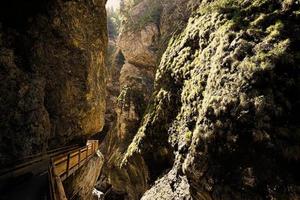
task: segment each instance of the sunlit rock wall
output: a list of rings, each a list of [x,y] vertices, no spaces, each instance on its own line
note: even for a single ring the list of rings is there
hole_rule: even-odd
[[[222,199],[299,199],[299,124],[299,93],[300,89],[299,70],[300,34],[299,14],[300,6],[299,1],[283,1],[271,0],[243,1],[218,0],[214,1],[204,1],[190,19],[188,25],[181,35],[172,39],[163,57],[156,75],[153,101],[149,106],[139,130],[128,150],[121,166],[127,166],[133,158],[143,158],[141,163],[150,169],[149,176],[154,177],[156,172],[151,170],[151,166],[159,166],[166,158],[163,149],[175,156],[172,167],[161,173],[151,188],[143,196],[142,200],[163,199],[197,199],[201,200]]]
[[[122,57],[124,62],[119,72],[116,74],[118,79],[119,91],[115,105],[116,118],[104,141],[102,150],[104,153],[106,160],[103,170],[102,177],[106,177],[104,181],[111,185],[112,189],[106,199],[120,198],[139,199],[148,187],[151,181],[148,174],[149,169],[141,158],[133,158],[126,167],[121,167],[121,162],[129,144],[131,143],[139,128],[143,117],[152,94],[155,73],[161,56],[166,47],[171,35],[180,32],[186,23],[190,12],[188,5],[189,0],[180,1],[177,7],[173,1],[151,1],[147,0],[137,1],[128,1],[126,0],[121,8],[122,21],[121,32],[117,42],[118,52]],[[172,155],[160,164],[165,167],[158,166],[157,171],[159,172],[171,163]],[[175,21],[180,23],[176,25]],[[166,151],[163,148],[162,153]]]

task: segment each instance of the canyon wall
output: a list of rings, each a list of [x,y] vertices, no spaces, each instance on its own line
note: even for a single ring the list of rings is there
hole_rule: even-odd
[[[265,0],[261,1],[202,0],[199,6],[192,1],[194,13],[190,17],[186,28],[177,36],[172,37],[159,65],[155,76],[154,89],[151,87],[155,68],[154,58],[160,59],[159,48],[152,48],[162,35],[163,7],[159,15],[159,26],[152,21],[142,26],[134,26],[138,31],[129,34],[125,26],[120,38],[120,46],[125,58],[125,64],[121,70],[120,85],[130,85],[121,90],[117,109],[118,117],[115,128],[108,133],[104,148],[106,163],[103,172],[112,188],[126,199],[199,199],[203,200],[218,199],[298,199],[300,194],[299,187],[299,118],[297,114],[299,110],[299,96],[300,82],[299,77],[300,27],[299,20],[300,2],[296,1]],[[132,1],[126,4],[132,14],[143,12],[145,0],[131,6]],[[152,37],[143,40],[143,31]],[[168,11],[179,17],[175,9]],[[149,77],[149,84],[145,84],[147,79],[139,77]]]
[[[56,0],[46,1],[36,1],[24,2],[19,0],[1,2],[0,17],[0,78],[1,82],[0,89],[0,125],[1,129],[0,138],[0,164],[7,164],[15,158],[21,158],[54,147],[68,144],[77,139],[81,140],[88,136],[101,131],[104,125],[105,101],[105,68],[104,61],[107,43],[105,0],[87,1],[89,0],[69,1]]]
[[[189,0],[175,2],[165,1],[152,1],[148,0],[136,1],[126,1],[123,2],[121,9],[121,16],[122,24],[120,30],[120,34],[116,42],[116,48],[112,57],[111,68],[113,70],[108,88],[109,93],[107,102],[109,102],[109,111],[106,125],[111,124],[108,129],[107,135],[103,143],[102,148],[106,160],[105,165],[102,171],[102,177],[111,187],[110,194],[106,195],[108,200],[114,196],[132,199],[139,199],[143,193],[148,188],[149,180],[147,172],[148,168],[143,164],[142,160],[132,160],[132,163],[126,167],[120,168],[121,161],[129,145],[137,132],[152,94],[153,89],[154,77],[160,58],[167,46],[168,41],[172,35],[180,32],[184,27],[187,22],[190,13],[193,7]],[[172,156],[165,161],[167,165],[172,160]],[[112,112],[116,114],[112,119]]]
[[[122,23],[119,37],[109,41],[111,46],[116,46],[110,55],[109,72],[105,67],[107,43],[105,0],[36,0],[28,2],[14,0],[0,4],[0,129],[0,167],[17,159],[58,146],[78,142],[104,129],[106,136],[100,147],[104,157],[96,157],[75,177],[66,184],[68,196],[76,195],[80,199],[89,199],[97,178],[100,174],[96,188],[105,193],[104,199],[152,200],[157,199],[197,199],[202,200],[225,199],[300,199],[299,187],[300,123],[298,115],[300,100],[299,94],[300,88],[299,70],[300,56],[300,0],[260,0],[246,1],[224,0],[124,0],[121,7]],[[106,82],[109,90],[106,96]]]

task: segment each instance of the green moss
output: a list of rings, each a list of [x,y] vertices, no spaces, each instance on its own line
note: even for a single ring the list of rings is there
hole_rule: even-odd
[[[126,97],[128,94],[128,90],[130,89],[126,86],[122,88],[118,97],[117,98],[118,103],[122,105],[123,104],[125,103]]]
[[[230,11],[232,9],[238,5],[239,1],[235,0],[216,0],[218,1],[214,1],[211,3],[205,4],[205,6],[204,6],[200,9],[200,13],[202,14],[206,14],[214,12],[218,12],[222,13]]]
[[[284,28],[284,23],[283,25],[282,21],[279,20],[275,23],[276,24],[267,28],[266,33],[270,34],[269,35],[269,38],[275,38],[281,35],[281,33]]]
[[[299,148],[296,142],[291,137],[291,133],[286,132],[285,135],[276,135],[277,126],[281,126],[280,120],[272,116],[272,109],[277,107],[284,110],[283,106],[294,108],[291,101],[286,101],[287,88],[295,86],[294,80],[286,87],[290,70],[294,68],[289,64],[285,64],[284,57],[288,54],[292,54],[292,59],[300,54],[293,52],[293,44],[296,38],[290,38],[287,16],[282,14],[281,7],[277,5],[275,0],[233,1],[217,1],[204,2],[209,6],[200,8],[203,13],[194,16],[191,20],[183,34],[175,37],[169,42],[169,46],[163,57],[156,75],[156,84],[154,99],[149,106],[139,131],[127,152],[125,158],[129,158],[134,154],[145,154],[146,148],[157,149],[153,154],[157,155],[161,146],[161,139],[163,134],[167,134],[169,143],[174,147],[184,144],[188,147],[187,172],[191,169],[189,164],[197,165],[200,161],[195,162],[191,158],[201,152],[203,156],[212,157],[217,156],[213,161],[227,168],[233,174],[237,172],[232,169],[232,162],[239,172],[242,160],[239,156],[249,155],[251,157],[255,153],[258,158],[262,155],[268,157],[273,155],[262,149],[256,146],[268,141],[284,145],[275,149],[276,153],[282,153],[283,159],[299,160]],[[172,119],[167,112],[173,112],[173,108],[179,108]],[[236,156],[239,158],[235,160],[230,159]],[[271,166],[266,159],[265,164]],[[253,137],[247,137],[254,133]],[[283,70],[286,74],[282,76]],[[288,122],[284,118],[284,123]],[[274,129],[275,134],[271,134]],[[185,152],[181,155],[185,156]]]
[[[135,18],[132,17],[130,9],[127,10],[122,13],[127,20],[125,23],[124,27],[128,30],[134,30],[134,31],[143,29],[146,25],[150,23],[154,23],[158,24],[159,22],[162,9],[162,7],[160,2],[161,1],[156,0],[147,2],[145,6],[147,7],[143,13]]]
[[[193,132],[189,131],[185,133],[185,137],[186,141],[187,142],[191,141],[192,137],[192,133]]]
[[[290,41],[291,40],[287,39],[286,40],[275,43],[273,47],[270,51],[265,52],[263,51],[259,51],[255,53],[257,54],[253,57],[245,59],[241,64],[241,66],[248,68],[256,69],[259,68],[263,70],[267,70],[271,69],[275,67],[275,63],[284,56],[287,49],[289,47]]]
[[[268,0],[255,0],[251,1],[251,5],[247,8],[259,8],[263,6],[268,3],[270,4],[270,1]]]
[[[255,20],[250,23],[251,26],[261,26],[265,21],[268,17],[268,15],[264,13],[260,13],[260,14]]]
[[[300,16],[300,10],[296,10],[298,11],[294,11],[293,14],[297,17],[299,18]]]

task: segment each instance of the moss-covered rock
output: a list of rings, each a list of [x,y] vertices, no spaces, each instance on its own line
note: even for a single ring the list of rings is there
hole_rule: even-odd
[[[141,126],[123,160],[124,165],[133,158],[142,157],[149,170],[149,179],[152,180],[164,174],[145,195],[142,199],[180,199],[184,198],[205,199],[299,199],[299,161],[298,157],[299,153],[299,122],[298,118],[300,81],[299,76],[299,56],[300,28],[298,12],[300,2],[271,0],[257,1],[217,1],[202,1],[197,12],[190,18],[188,25],[181,35],[171,40],[168,48],[163,57],[156,75],[154,94]],[[171,170],[166,173],[158,168],[167,169],[167,165],[163,164],[173,153],[175,157]]]
[[[168,153],[167,148],[171,147],[164,140],[161,148],[157,149],[157,155],[153,156],[149,153],[149,163],[153,158],[162,164],[150,166],[145,166],[145,162],[140,156],[134,157],[122,163],[125,154],[128,148],[139,128],[144,115],[152,93],[155,71],[156,70],[163,51],[164,51],[171,36],[180,32],[186,24],[191,9],[187,4],[195,0],[174,1],[130,0],[125,0],[121,11],[123,22],[122,21],[121,32],[117,44],[120,49],[120,53],[124,56],[125,62],[117,75],[119,79],[119,93],[115,107],[116,119],[108,133],[103,143],[103,151],[107,160],[104,168],[102,172],[106,182],[112,186],[111,193],[131,199],[140,199],[142,195],[159,174],[172,163],[173,155]],[[160,158],[161,155],[166,156],[166,160],[160,162],[156,157]],[[166,115],[173,116],[172,111],[166,110]],[[156,173],[154,177],[150,177],[148,171]],[[152,131],[160,131],[160,129],[155,129]],[[162,119],[162,124],[167,120]],[[135,146],[131,147],[132,151]]]

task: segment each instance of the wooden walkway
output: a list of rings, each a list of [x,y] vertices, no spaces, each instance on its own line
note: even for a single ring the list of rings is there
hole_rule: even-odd
[[[89,161],[90,158],[95,154],[99,147],[98,140],[88,140],[87,145],[84,147],[76,149],[64,154],[51,158],[51,160],[48,173],[49,175],[50,194],[51,200],[67,200],[67,198],[65,194],[62,182],[63,181],[78,170],[79,168]]]
[[[14,165],[0,170],[0,199],[8,200],[21,199],[19,198],[34,200],[37,195],[34,193],[41,193],[36,185],[37,184],[48,185],[46,180],[48,176],[49,185],[49,189],[43,192],[52,200],[65,200],[67,199],[65,194],[62,182],[71,175],[75,173],[78,169],[88,162],[97,151],[99,147],[98,140],[88,140],[85,147],[80,147],[77,145],[69,146],[49,151],[45,153],[38,154],[16,161]],[[31,174],[30,180],[19,183],[18,179],[22,179],[22,177]],[[19,187],[19,193],[12,188]],[[12,184],[8,184],[12,180],[17,180],[12,182]],[[46,182],[44,184],[40,181]]]
[[[45,162],[49,162],[50,158],[59,155],[69,152],[75,149],[77,149],[80,147],[77,145],[71,145],[73,146],[68,146],[51,150],[50,150],[45,153],[39,153],[32,156],[29,156],[15,161],[14,164],[5,168],[0,170],[0,183],[4,182],[9,179],[15,178],[27,173],[32,173],[34,174],[35,169],[40,168],[41,163]]]

